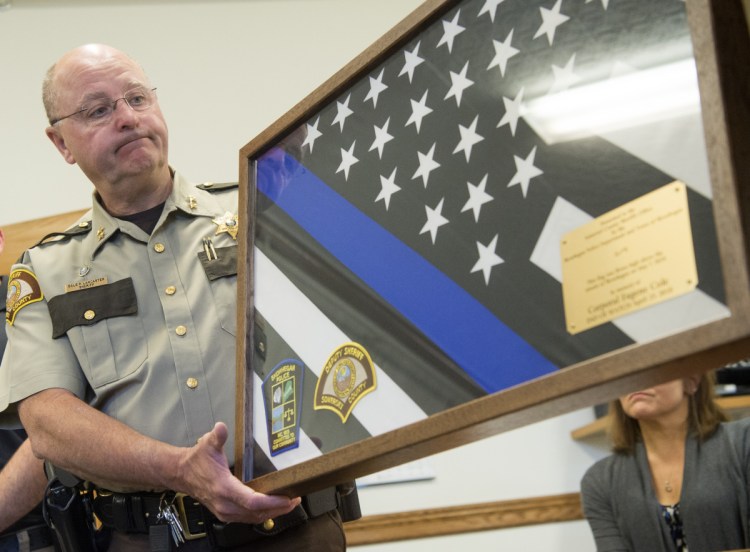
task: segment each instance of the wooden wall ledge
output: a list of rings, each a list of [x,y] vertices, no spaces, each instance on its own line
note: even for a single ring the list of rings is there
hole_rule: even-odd
[[[85,213],[86,209],[69,212],[28,221],[6,225],[0,227],[4,231],[6,243],[4,252],[0,253],[0,275],[7,275],[11,267],[24,251],[35,244],[43,237],[51,232],[62,231],[69,227]]]
[[[567,494],[438,508],[369,516],[344,524],[348,546],[355,546],[489,530],[556,522],[573,521],[583,519],[579,493]]]

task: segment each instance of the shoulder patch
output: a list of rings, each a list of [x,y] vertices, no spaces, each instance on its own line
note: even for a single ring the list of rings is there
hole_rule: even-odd
[[[35,274],[28,270],[24,269],[17,269],[10,272],[7,291],[6,302],[6,320],[9,325],[13,325],[16,315],[21,309],[30,304],[40,301],[44,298],[39,284]]]
[[[54,243],[66,240],[78,235],[85,234],[91,231],[92,225],[90,221],[83,221],[74,226],[62,232],[53,232],[46,235],[34,245],[31,248],[49,243]]]
[[[240,184],[237,182],[227,182],[223,183],[206,182],[198,185],[196,187],[202,190],[211,192],[218,191],[222,191],[237,188]]]

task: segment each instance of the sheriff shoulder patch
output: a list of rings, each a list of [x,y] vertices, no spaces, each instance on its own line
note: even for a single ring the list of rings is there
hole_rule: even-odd
[[[6,300],[6,320],[9,325],[13,325],[16,316],[19,311],[26,306],[35,302],[41,301],[43,297],[40,286],[35,275],[31,272],[25,269],[18,269],[11,272],[9,276],[8,288]]]
[[[322,371],[316,386],[314,402],[314,410],[326,409],[335,412],[341,419],[344,424],[357,403],[367,394],[373,391],[377,386],[374,365],[369,354],[360,344],[351,342],[339,347],[331,354]]]

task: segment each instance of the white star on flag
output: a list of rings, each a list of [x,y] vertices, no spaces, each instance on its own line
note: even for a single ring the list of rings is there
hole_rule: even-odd
[[[608,6],[609,0],[601,0],[604,9],[607,10]],[[588,4],[594,0],[586,0],[586,2],[584,2]]]
[[[404,65],[400,71],[399,76],[406,74],[408,75],[409,81],[411,83],[414,75],[414,71],[417,66],[424,62],[424,59],[417,54],[420,46],[420,42],[418,42],[412,51],[404,51],[405,61]]]
[[[463,151],[465,154],[466,161],[469,163],[472,147],[476,144],[485,139],[476,132],[476,128],[478,120],[478,114],[469,127],[465,127],[459,124],[459,130],[461,138],[453,153],[457,153]]]
[[[336,173],[344,171],[345,178],[348,182],[348,176],[349,168],[353,165],[359,161],[353,154],[356,141],[355,140],[350,147],[349,150],[340,149],[342,158],[341,162],[336,171]]]
[[[481,270],[483,272],[486,285],[488,285],[491,272],[493,267],[504,262],[502,258],[495,253],[498,239],[498,235],[495,236],[488,245],[484,245],[478,241],[476,243],[479,255],[479,259],[471,270],[471,273],[477,272]]]
[[[303,142],[302,147],[306,145],[309,146],[309,151],[312,153],[315,140],[323,135],[318,129],[318,125],[320,121],[320,117],[319,116],[312,125],[308,123],[307,125],[307,130],[305,138]]]
[[[388,210],[391,196],[401,189],[395,182],[395,178],[397,169],[395,166],[389,177],[380,176],[381,186],[381,190],[375,200],[375,202],[383,200],[385,204],[386,210]]]
[[[426,89],[422,97],[418,102],[411,100],[412,114],[404,125],[407,126],[412,123],[416,125],[417,133],[419,133],[422,120],[426,115],[430,114],[433,110],[426,106],[427,91]]]
[[[554,35],[557,27],[568,20],[569,17],[560,13],[561,4],[562,0],[558,0],[552,10],[540,7],[540,10],[543,22],[542,24],[534,36],[535,39],[546,33],[550,47],[552,44],[554,39]]]
[[[498,5],[502,3],[505,0],[486,0],[478,15],[479,16],[485,13],[489,14],[492,22],[493,21],[494,23],[494,19]]]
[[[535,177],[543,174],[543,171],[534,166],[534,159],[536,151],[536,146],[534,146],[526,159],[518,158],[520,157],[514,155],[514,158],[517,170],[515,174],[508,185],[509,188],[517,184],[521,186],[523,197],[526,197],[527,192],[530,180]]]
[[[412,181],[420,176],[423,180],[424,187],[427,188],[427,186],[429,175],[432,171],[440,167],[440,164],[434,161],[435,142],[432,146],[427,154],[424,154],[418,151],[419,167],[412,177]]]
[[[554,81],[549,93],[555,93],[564,91],[581,80],[578,76],[574,74],[575,54],[573,54],[565,66],[561,68],[557,66],[553,65],[552,66],[554,77]]]
[[[364,101],[371,100],[373,101],[373,107],[376,107],[378,96],[389,87],[382,82],[384,71],[382,68],[377,78],[369,77],[370,89]]]
[[[463,207],[461,212],[465,212],[471,209],[474,214],[475,222],[478,222],[482,206],[495,198],[485,192],[488,176],[486,173],[478,185],[474,185],[470,182],[467,182],[467,185],[469,193],[469,199]]]
[[[468,70],[469,62],[467,61],[462,69],[460,73],[450,72],[450,76],[452,83],[451,87],[444,99],[452,97],[456,97],[457,106],[460,106],[460,104],[463,92],[465,90],[474,84],[474,82],[466,77],[467,72]]]
[[[518,49],[514,48],[511,44],[513,33],[513,28],[503,42],[493,39],[493,43],[495,51],[495,56],[486,69],[488,70],[495,66],[499,67],[502,76],[504,76],[508,60],[519,53]]]
[[[346,118],[352,114],[353,112],[348,106],[351,97],[351,93],[343,103],[337,100],[337,113],[331,125],[332,126],[338,123],[342,132]]]
[[[523,86],[513,100],[503,97],[503,101],[506,111],[505,113],[497,125],[498,128],[506,124],[510,125],[512,136],[515,136],[516,127],[521,114],[522,101],[524,89]]]
[[[425,205],[425,209],[427,217],[427,221],[421,230],[420,235],[426,232],[430,233],[433,245],[435,244],[438,228],[450,222],[442,214],[444,199],[443,197],[437,206],[433,209]]]
[[[373,149],[377,149],[380,158],[382,159],[383,149],[385,144],[393,139],[393,136],[388,133],[388,128],[390,120],[390,116],[381,128],[374,124],[375,139],[372,144],[368,151],[372,151]]]
[[[439,46],[446,44],[450,53],[452,50],[453,42],[456,36],[465,30],[464,26],[459,26],[458,22],[460,11],[459,9],[451,22],[443,20],[443,25],[444,33],[437,46]]]

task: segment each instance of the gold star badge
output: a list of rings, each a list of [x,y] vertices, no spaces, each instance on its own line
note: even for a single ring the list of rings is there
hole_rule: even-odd
[[[213,223],[217,224],[218,227],[215,233],[216,236],[222,233],[228,233],[235,241],[238,231],[238,215],[227,212],[220,217],[212,219]]]

